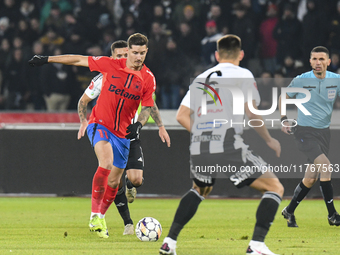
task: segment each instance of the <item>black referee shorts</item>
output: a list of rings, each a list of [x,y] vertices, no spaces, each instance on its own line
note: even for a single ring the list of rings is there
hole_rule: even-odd
[[[316,158],[322,154],[324,154],[328,157],[330,142],[330,128],[321,129],[317,129],[312,127],[298,126],[294,132],[295,139],[298,149],[302,152],[307,156],[307,161],[312,164]]]
[[[125,170],[134,169],[143,170],[144,166],[144,159],[141,145],[141,141],[138,139],[134,139],[136,140],[131,141],[130,146],[130,150],[127,164]]]

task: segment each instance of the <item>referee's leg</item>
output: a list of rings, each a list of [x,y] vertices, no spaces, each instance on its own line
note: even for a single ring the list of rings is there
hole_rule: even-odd
[[[331,183],[331,175],[333,171],[333,169],[332,165],[329,160],[325,154],[321,154],[321,155],[317,157],[314,161],[315,164],[317,168],[316,168],[320,174],[320,189],[322,193],[328,212],[328,221],[330,225],[334,225],[339,226],[340,224],[340,217],[335,208],[333,200],[333,187]]]

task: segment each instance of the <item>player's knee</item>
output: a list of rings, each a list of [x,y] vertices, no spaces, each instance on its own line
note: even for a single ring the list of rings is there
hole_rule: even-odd
[[[203,196],[205,197],[209,195],[213,188],[214,187],[210,186],[205,188]]]
[[[115,179],[110,180],[109,178],[108,182],[108,186],[112,187],[110,188],[115,188],[119,187],[119,180],[113,180]]]
[[[303,180],[303,184],[308,188],[310,188],[314,185],[317,180],[317,178],[304,178]]]
[[[274,179],[267,191],[271,191],[276,193],[282,197],[284,193],[284,188],[283,186],[278,179]]]
[[[283,185],[279,182],[278,181],[277,189],[276,193],[280,195],[282,199],[284,193],[284,189]]]
[[[204,197],[208,196],[212,189],[212,186],[200,187],[199,187],[196,185],[194,185],[193,189],[195,189],[200,195]]]
[[[138,187],[142,185],[143,183],[143,177],[137,176],[139,177],[135,177],[131,179],[129,179],[133,185],[133,186]]]
[[[99,166],[106,169],[111,170],[113,169],[112,161],[108,161],[104,160],[106,161],[101,161],[99,162]]]
[[[120,183],[120,176],[110,175],[108,177],[108,183],[107,181],[108,186],[112,187],[113,188],[118,188]]]

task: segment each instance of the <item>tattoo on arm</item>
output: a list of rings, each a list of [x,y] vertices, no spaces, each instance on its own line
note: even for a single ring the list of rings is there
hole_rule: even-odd
[[[142,107],[142,109],[138,117],[138,120],[136,121],[142,122],[140,123],[144,126],[148,119],[150,115],[151,107]]]
[[[159,127],[163,126],[162,120],[157,106],[156,103],[157,102],[154,102],[154,106],[150,108],[152,109],[151,110],[150,114],[152,118],[153,118],[155,122],[158,126]]]
[[[78,104],[78,114],[81,122],[86,120],[87,114],[87,103],[86,103],[82,100],[80,100]]]

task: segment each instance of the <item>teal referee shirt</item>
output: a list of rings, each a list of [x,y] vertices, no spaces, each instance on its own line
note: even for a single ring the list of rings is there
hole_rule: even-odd
[[[310,115],[306,115],[298,108],[298,115],[297,122],[299,126],[307,126],[315,128],[321,129],[329,127],[334,103],[338,94],[340,97],[340,75],[332,72],[326,71],[326,75],[324,79],[319,79],[314,75],[313,71],[309,71],[300,75],[293,79],[293,80],[288,87],[295,88],[303,88],[309,90],[311,94],[311,99],[302,105],[312,114]],[[293,93],[286,93],[290,97],[294,97],[295,95],[297,99],[304,98],[306,95],[302,93]]]

